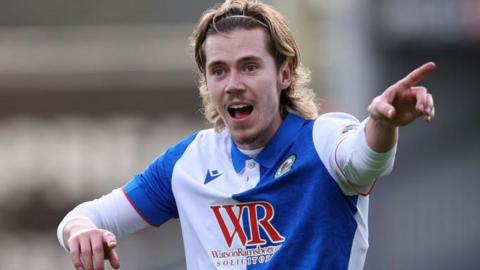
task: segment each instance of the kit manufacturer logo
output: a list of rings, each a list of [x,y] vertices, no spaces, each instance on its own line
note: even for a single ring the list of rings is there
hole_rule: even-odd
[[[208,170],[204,181],[204,184],[206,184],[222,175],[222,173],[221,173],[217,170]]]

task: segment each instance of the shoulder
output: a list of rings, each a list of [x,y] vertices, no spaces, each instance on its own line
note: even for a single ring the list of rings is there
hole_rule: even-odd
[[[328,160],[337,144],[345,137],[357,133],[361,128],[361,124],[358,119],[351,115],[346,113],[335,112],[331,113],[325,113],[315,120],[312,134],[315,147],[321,158],[324,163],[328,164],[327,160]]]
[[[315,121],[318,124],[339,125],[351,123],[359,123],[359,120],[355,117],[347,113],[339,112],[331,112],[329,113],[325,113],[318,117]]]
[[[351,115],[346,113],[336,112],[326,113],[317,118],[314,123],[314,134],[318,135],[323,134],[329,134],[333,136],[339,136],[355,131],[359,128],[361,124],[359,120],[355,117]]]
[[[210,137],[211,130],[200,130],[192,133],[183,138],[160,154],[151,162],[143,172],[135,177],[137,183],[148,183],[167,184],[169,187],[173,173],[173,171],[179,160],[191,157],[191,148],[197,149],[199,145],[209,137]]]
[[[346,195],[348,192],[348,187],[344,186],[344,181],[342,176],[337,169],[338,165],[337,166],[335,155],[338,145],[347,138],[353,138],[361,129],[362,124],[360,123],[358,119],[351,115],[346,113],[335,112],[333,113],[325,113],[315,120],[314,126],[312,134],[315,148],[318,155],[329,173],[337,183]]]
[[[205,129],[196,131],[187,136],[180,140],[175,144],[168,148],[165,154],[174,155],[182,154],[189,147],[193,145],[209,145],[213,144],[217,141],[222,137],[225,137],[225,132],[217,132],[212,128],[210,129]]]

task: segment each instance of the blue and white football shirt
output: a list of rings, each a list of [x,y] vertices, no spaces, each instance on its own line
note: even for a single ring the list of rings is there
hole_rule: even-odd
[[[331,156],[336,155],[342,138],[362,133],[360,123],[354,118],[345,114],[326,114],[315,120],[306,120],[290,112],[275,135],[255,158],[251,158],[241,152],[232,140],[227,129],[217,134],[213,129],[201,131],[190,136],[169,149],[157,159],[141,174],[136,176],[122,188],[131,204],[145,221],[154,226],[158,226],[171,218],[180,218],[188,269],[362,269],[368,246],[368,196],[357,196],[347,181],[348,176]],[[377,176],[389,170],[394,158],[389,158],[387,163],[383,159]],[[370,181],[365,190],[372,185]]]

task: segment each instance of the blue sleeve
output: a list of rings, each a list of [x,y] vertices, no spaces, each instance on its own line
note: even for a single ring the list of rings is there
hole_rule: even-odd
[[[178,212],[172,189],[172,179],[173,169],[176,163],[183,154],[188,146],[196,137],[196,133],[194,133],[166,151],[150,164],[144,172],[133,177],[128,183],[123,186],[123,190],[132,205],[146,222],[153,226],[159,226],[171,218],[178,218]]]

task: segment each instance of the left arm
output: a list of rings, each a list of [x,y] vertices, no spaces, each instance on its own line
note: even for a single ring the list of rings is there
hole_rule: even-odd
[[[414,86],[435,68],[435,64],[430,62],[416,69],[404,78],[388,88],[379,96],[373,99],[368,108],[369,117],[361,124],[354,118],[345,114],[325,114],[318,118],[314,127],[314,138],[315,146],[322,162],[346,195],[368,195],[378,177],[389,174],[392,170],[395,156],[399,127],[409,124],[417,118],[423,116],[427,122],[431,122],[435,114],[432,95],[423,87]]]

